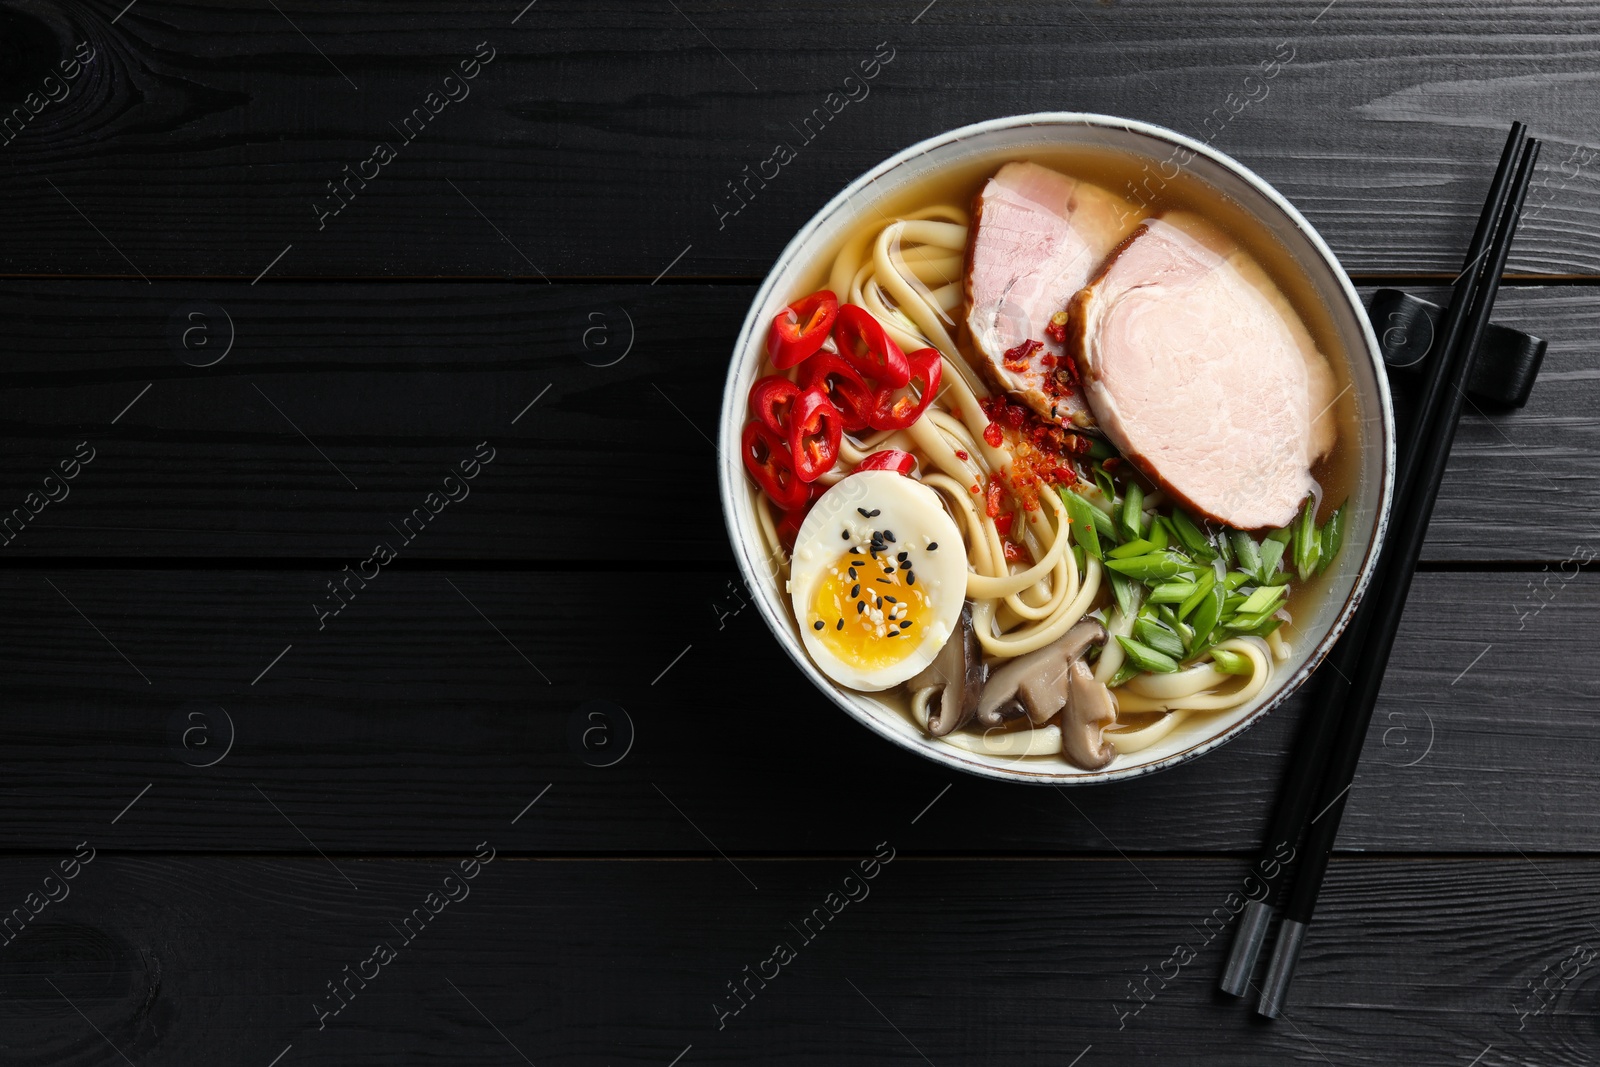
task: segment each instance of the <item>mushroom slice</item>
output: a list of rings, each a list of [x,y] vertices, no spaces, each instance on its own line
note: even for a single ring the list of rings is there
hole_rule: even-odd
[[[1070,762],[1086,770],[1097,770],[1109,764],[1116,755],[1116,749],[1103,732],[1105,727],[1115,724],[1117,715],[1116,697],[1107,686],[1096,680],[1090,667],[1081,658],[1070,664],[1067,705],[1060,718],[1064,757]]]
[[[927,720],[929,734],[941,738],[973,719],[983,687],[985,669],[972,621],[971,606],[964,605],[956,628],[931,663],[907,683],[912,695],[914,709],[930,706]]]
[[[977,719],[989,727],[1026,712],[1034,725],[1042,725],[1056,715],[1068,703],[1068,667],[1080,661],[1089,647],[1104,644],[1108,634],[1100,621],[1085,617],[1050,645],[1011,660],[991,676],[977,705]]]

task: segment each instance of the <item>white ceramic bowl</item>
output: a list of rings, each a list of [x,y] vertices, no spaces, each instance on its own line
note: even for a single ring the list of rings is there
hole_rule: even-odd
[[[1221,746],[1274,708],[1303,684],[1347,623],[1367,583],[1387,522],[1394,467],[1394,422],[1380,350],[1358,296],[1327,245],[1293,206],[1265,181],[1229,157],[1178,133],[1142,122],[1085,113],[1038,113],[993,120],[957,129],[909,147],[860,176],[824,206],[787,245],[756,296],[736,342],[722,404],[719,481],[726,521],[738,564],[766,623],[796,665],[828,699],[889,741],[949,767],[992,778],[1041,784],[1084,784],[1125,779],[1167,768]],[[902,712],[870,695],[841,688],[819,671],[804,652],[786,596],[768,566],[749,481],[742,467],[740,439],[748,392],[758,373],[766,330],[773,316],[796,294],[814,263],[871,205],[940,170],[984,157],[1025,158],[1032,152],[1075,146],[1117,150],[1149,159],[1152,173],[1171,177],[1176,159],[1188,158],[1181,168],[1229,198],[1264,225],[1295,259],[1326,306],[1339,347],[1348,355],[1348,373],[1358,412],[1357,473],[1351,492],[1346,541],[1328,576],[1328,589],[1310,618],[1298,618],[1294,653],[1254,702],[1220,715],[1191,717],[1162,740],[1138,752],[1120,755],[1104,769],[1087,772],[1056,761],[974,753],[928,737]]]

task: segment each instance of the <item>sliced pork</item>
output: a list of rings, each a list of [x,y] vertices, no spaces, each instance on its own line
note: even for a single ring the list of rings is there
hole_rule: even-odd
[[[1051,331],[1052,322],[1134,224],[1126,202],[1100,187],[1027,161],[1004,164],[976,197],[967,258],[968,329],[977,360],[976,369],[996,391],[1011,392],[1042,415],[1077,426],[1090,426],[1093,420],[1070,374],[1058,364],[1064,353],[1059,324]]]
[[[1193,512],[1236,528],[1255,529],[1288,525],[1312,487],[1311,463],[1331,447],[1336,431],[1332,407],[1336,399],[1333,372],[1285,297],[1253,259],[1217,228],[1188,213],[1172,213],[1142,222],[1071,304],[1067,344],[1080,369],[1085,397],[1102,431],[1138,468]]]

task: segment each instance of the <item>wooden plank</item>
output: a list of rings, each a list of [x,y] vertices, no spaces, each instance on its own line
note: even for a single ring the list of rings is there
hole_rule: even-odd
[[[0,395],[0,517],[18,507],[85,441],[96,455],[61,500],[47,505],[4,545],[0,560],[21,557],[188,557],[361,559],[486,439],[495,459],[413,547],[414,558],[596,560],[614,553],[595,531],[647,527],[628,553],[653,561],[726,564],[727,541],[710,466],[726,360],[753,291],[747,286],[417,284],[278,285],[22,281],[0,294],[0,311],[9,325]],[[1427,560],[1563,560],[1593,540],[1600,501],[1592,420],[1600,362],[1593,340],[1600,317],[1600,290],[1582,286],[1507,289],[1500,300],[1500,319],[1549,338],[1551,352],[1527,410],[1488,415],[1468,409],[1425,551]],[[1537,524],[1505,501],[1541,502]]]
[[[903,819],[864,819],[862,844],[838,856],[809,861],[723,860],[537,862],[509,855],[532,828],[491,807],[448,854],[431,860],[132,858],[110,854],[115,832],[100,824],[76,834],[101,850],[30,924],[0,952],[6,1048],[25,1062],[144,1063],[375,1064],[399,1063],[684,1065],[769,1063],[1148,1062],[1181,1047],[1186,1065],[1391,1064],[1398,1062],[1585,1064],[1595,1028],[1595,930],[1582,919],[1600,888],[1600,867],[1592,860],[1335,861],[1285,1018],[1266,1026],[1244,1004],[1212,991],[1244,874],[1243,860],[925,860],[902,847]],[[0,861],[0,882],[9,905],[41,891],[55,854]]]
[[[1509,115],[1536,120],[1534,133],[1552,139],[1512,266],[1523,271],[1594,274],[1599,268],[1591,117],[1600,101],[1589,52],[1600,9],[1591,3],[1421,4],[1240,2],[1198,11],[1182,3],[1062,6],[1035,1],[888,10],[840,2],[751,9],[706,2],[644,10],[616,3],[460,4],[432,13],[377,4],[255,4],[201,12],[173,0],[144,0],[125,13],[20,9],[7,15],[11,35],[39,42],[4,84],[9,105],[64,91],[43,81],[82,41],[95,54],[57,103],[35,102],[6,134],[11,223],[0,237],[0,269],[11,273],[170,276],[497,275],[760,275],[801,223],[847,181],[902,147],[955,126],[1000,115],[1052,109],[1096,111],[1150,120],[1207,140],[1258,170],[1305,210],[1352,270],[1455,272]],[[798,152],[730,219],[729,185],[759,171],[781,141]],[[888,60],[869,82],[848,82],[881,46]],[[444,82],[475,55],[493,56],[469,82]]]
[[[727,575],[626,570],[613,573],[443,572],[403,566],[384,570],[320,631],[314,609],[338,571],[51,570],[1,573],[0,676],[7,677],[7,778],[0,796],[0,848],[42,848],[132,804],[117,837],[121,848],[270,851],[431,851],[452,847],[493,812],[540,800],[524,846],[552,852],[811,853],[858,847],[866,815],[919,821],[901,837],[906,848],[946,853],[1247,851],[1258,840],[1301,706],[1290,705],[1216,753],[1146,780],[1063,793],[959,776],[875,737],[827,703],[797,673]],[[1589,785],[1600,747],[1592,706],[1600,690],[1600,662],[1591,651],[1600,577],[1575,573],[1434,573],[1418,577],[1339,842],[1342,850],[1515,853],[1600,851],[1600,802]]]

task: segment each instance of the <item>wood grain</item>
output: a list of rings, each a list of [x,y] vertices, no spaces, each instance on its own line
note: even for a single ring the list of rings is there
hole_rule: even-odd
[[[1600,886],[1595,861],[1335,861],[1285,1018],[1270,1026],[1213,988],[1227,934],[1216,935],[1242,883],[1243,860],[928,860],[903,850],[904,820],[867,819],[864,847],[821,860],[659,861],[518,861],[503,851],[534,828],[492,810],[444,855],[430,860],[127,858],[103,850],[21,935],[0,949],[5,1047],[21,1063],[266,1063],[292,1046],[283,1063],[624,1064],[777,1063],[1166,1062],[1179,1047],[1186,1065],[1391,1064],[1396,1062],[1589,1064],[1597,1035],[1595,931],[1583,918]],[[8,903],[36,891],[54,855],[0,862],[0,889]],[[452,902],[404,938],[400,925],[452,876]],[[499,852],[467,882],[458,871],[482,841]],[[348,980],[350,995],[339,1014],[327,983]],[[363,966],[381,942],[397,953],[384,967]],[[876,852],[890,859],[863,880],[860,863]],[[743,1009],[728,991],[754,973]],[[779,941],[794,953],[780,969],[772,959]],[[81,835],[105,843],[115,834],[99,826]]]
[[[265,851],[420,852],[445,848],[495,811],[517,811],[542,794],[525,847],[559,853],[800,854],[862,847],[865,815],[921,819],[900,838],[906,848],[944,853],[1248,851],[1257,842],[1301,707],[1283,708],[1218,752],[1145,780],[1062,792],[957,775],[877,738],[832,706],[796,672],[729,574],[441,572],[403,565],[383,572],[320,631],[312,606],[338,572],[130,570],[5,572],[0,583],[9,610],[0,626],[0,674],[7,678],[8,779],[0,796],[0,848],[42,848],[133,805],[117,830],[125,848]],[[1340,836],[1341,850],[1498,853],[1600,852],[1592,774],[1600,744],[1591,709],[1600,685],[1588,624],[1600,602],[1600,578],[1551,569],[1547,574],[1437,573],[1418,577]]]
[[[0,376],[0,677],[6,678],[0,829],[0,1059],[48,1064],[591,1064],[810,1063],[1589,1064],[1600,1041],[1596,761],[1595,552],[1600,200],[1593,141],[1600,4],[1384,2],[886,4],[474,0],[442,6],[259,0],[217,7],[170,0],[0,4],[0,271],[5,360]],[[957,776],[873,737],[809,687],[783,655],[734,577],[711,474],[725,360],[758,281],[798,227],[851,178],[906,145],[970,121],[1050,108],[1130,115],[1198,136],[1254,168],[1301,208],[1358,277],[1438,281],[1455,273],[1507,122],[1524,117],[1548,143],[1510,270],[1579,284],[1506,289],[1496,317],[1551,341],[1528,409],[1466,415],[1286,1019],[1268,1026],[1212,991],[1232,910],[1304,705],[1294,700],[1216,754],[1125,786],[1041,791]],[[878,48],[894,57],[744,208],[725,196]],[[814,937],[795,930],[878,848],[896,857]],[[734,1016],[730,986],[792,938],[798,956]],[[383,940],[400,952],[335,1015],[332,989]],[[401,551],[375,578],[329,593],[382,539]],[[432,494],[469,489],[411,537],[399,528]],[[411,939],[398,925],[461,884],[471,888]],[[498,850],[470,883],[444,881],[475,848]],[[92,51],[59,100],[51,96],[74,49]],[[59,863],[78,846],[96,853],[64,884]],[[59,496],[7,531],[31,493]],[[389,143],[377,177],[345,179]]]
[[[16,104],[38,90],[51,60],[87,40],[98,52],[68,97],[41,110],[3,151],[14,222],[0,238],[0,269],[13,274],[257,277],[383,275],[552,277],[586,275],[759,276],[811,213],[857,174],[911,143],[971,121],[1040,110],[1096,111],[1158,122],[1236,155],[1300,205],[1352,271],[1456,271],[1508,120],[1520,116],[1551,141],[1512,264],[1514,271],[1596,274],[1599,190],[1593,159],[1595,4],[1501,4],[1275,3],[1095,5],[1012,3],[867,6],[838,2],[746,9],[720,2],[640,8],[632,4],[545,1],[512,22],[519,4],[472,2],[433,12],[384,4],[254,3],[213,10],[171,0],[144,0],[110,26],[115,4],[61,8],[17,2],[6,11],[9,34],[40,45],[5,78],[5,101]],[[496,57],[408,143],[400,125],[483,41]],[[784,141],[799,153],[731,219],[720,201]],[[863,87],[844,83],[882,42],[894,57]],[[350,185],[341,214],[319,222],[348,166],[376,177]],[[808,141],[797,129],[817,109],[840,108]],[[392,144],[394,161],[362,168],[378,142]],[[1269,80],[1247,82],[1278,56],[1291,56]]]
[[[648,529],[627,554],[662,563],[724,565],[730,558],[711,466],[727,358],[753,293],[749,286],[523,285],[502,283],[290,285],[25,281],[0,294],[9,356],[0,380],[0,517],[19,506],[81,441],[91,441],[97,455],[59,503],[50,504],[0,548],[0,564],[27,557],[192,557],[360,559],[485,439],[497,457],[413,547],[413,558],[560,561],[605,559],[618,550],[599,530]],[[1528,408],[1512,412],[1466,411],[1427,544],[1426,560],[1565,560],[1595,541],[1600,489],[1595,468],[1600,289],[1562,286],[1507,289],[1500,298],[1498,319],[1548,338],[1551,347]],[[1540,507],[1537,523],[1510,501]]]

